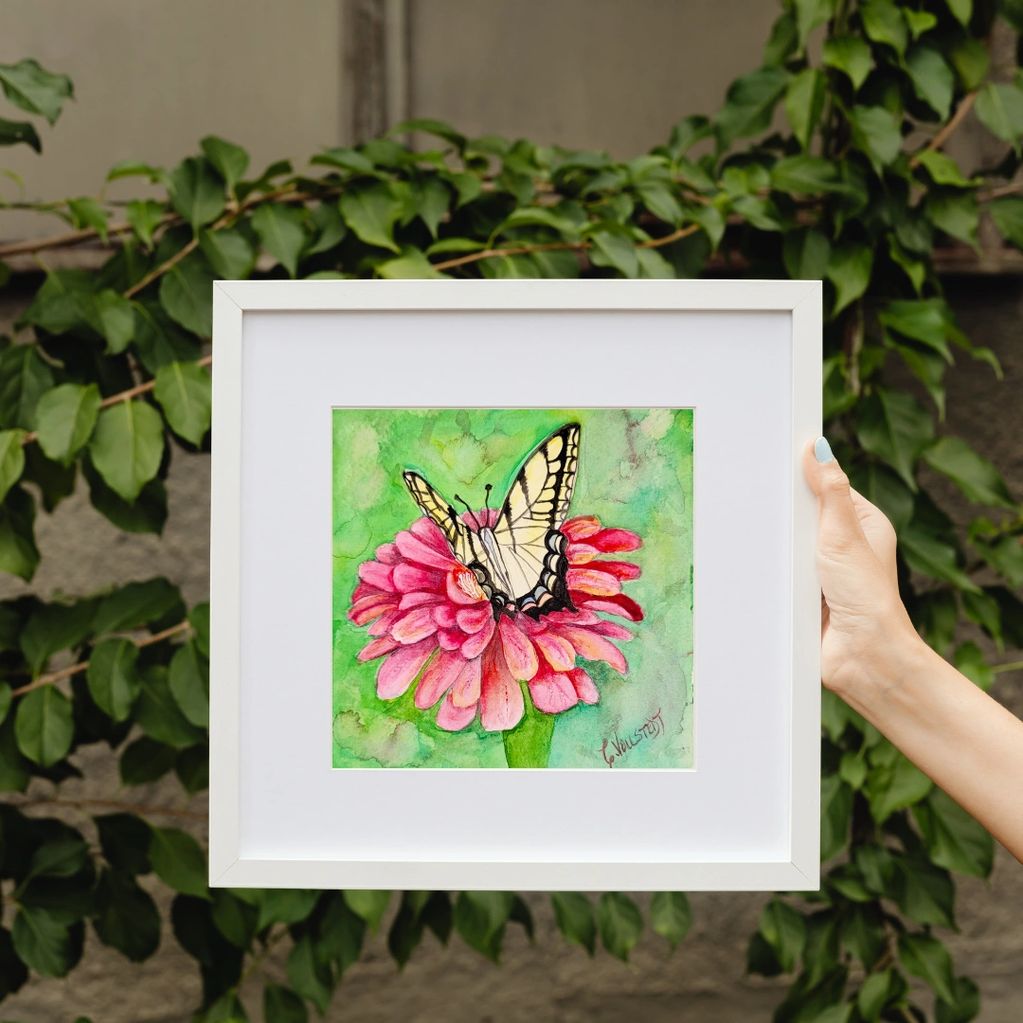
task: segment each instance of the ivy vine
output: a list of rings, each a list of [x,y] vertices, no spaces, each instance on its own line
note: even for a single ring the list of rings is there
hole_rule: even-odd
[[[167,519],[166,476],[172,459],[202,454],[209,446],[211,283],[217,277],[689,277],[716,273],[825,280],[825,429],[858,488],[887,513],[899,533],[902,594],[927,641],[986,689],[1023,646],[1023,514],[997,469],[945,426],[945,383],[959,359],[981,359],[999,377],[995,354],[966,337],[942,294],[937,259],[949,245],[977,247],[982,221],[1008,246],[1023,249],[1023,80],[1017,67],[993,69],[986,43],[992,32],[1023,30],[1019,0],[785,0],[757,69],[733,82],[717,115],[684,117],[664,144],[632,160],[489,136],[472,139],[435,120],[410,122],[361,145],[324,150],[299,171],[283,160],[253,174],[245,150],[214,136],[172,170],[135,162],[116,165],[106,179],[136,178],[161,196],[113,203],[104,192],[50,203],[9,199],[1,205],[63,222],[53,233],[0,245],[0,287],[9,286],[5,260],[35,258],[39,282],[12,335],[0,340],[0,570],[30,581],[39,563],[34,521],[84,485],[95,509],[122,531],[160,533]],[[200,819],[187,809],[143,806],[136,789],[173,772],[185,797],[207,787],[208,605],[186,608],[174,581],[155,577],[72,599],[25,596],[0,602],[0,873],[6,911],[0,929],[0,997],[16,991],[33,976],[64,977],[79,963],[87,935],[140,962],[157,951],[162,923],[145,874],[174,891],[170,922],[177,942],[195,959],[204,984],[197,1020],[246,1019],[239,986],[275,957],[287,977],[270,970],[262,990],[265,1019],[289,1023],[325,1008],[371,932],[386,925],[389,951],[402,966],[430,932],[443,943],[453,934],[496,962],[508,927],[534,928],[527,902],[512,893],[208,890]],[[855,713],[825,693],[823,728],[823,885],[819,894],[770,898],[748,947],[748,971],[791,978],[774,1018],[781,1023],[973,1019],[979,1010],[978,987],[957,972],[941,935],[955,925],[955,873],[987,877],[994,857],[991,838]],[[567,940],[626,959],[644,930],[644,913],[627,894],[552,894],[553,917]],[[73,91],[70,79],[26,60],[0,67],[0,86],[19,120],[0,119],[0,144],[40,147],[39,118],[53,125]],[[63,795],[85,747],[117,760],[121,787],[100,800]],[[943,148],[968,116],[1003,144],[996,165],[966,173]],[[686,896],[661,892],[644,907],[650,927],[674,947],[689,930]],[[49,269],[46,254],[83,245],[105,254],[99,270]],[[970,522],[956,521],[943,506],[936,475],[951,481],[972,509]],[[993,665],[961,627],[978,628],[1000,653]],[[432,140],[415,150],[403,141],[412,132]]]

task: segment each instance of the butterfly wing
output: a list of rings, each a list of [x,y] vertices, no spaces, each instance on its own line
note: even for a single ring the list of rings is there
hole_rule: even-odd
[[[403,479],[408,490],[419,507],[443,532],[448,543],[456,557],[466,565],[472,558],[470,530],[458,517],[454,509],[424,477],[414,471],[408,470],[403,473]]]
[[[504,572],[514,598],[524,612],[537,614],[571,606],[565,579],[567,560],[564,553],[567,543],[560,529],[566,519],[576,479],[580,431],[579,424],[570,423],[552,434],[529,455],[516,476],[493,529],[493,533]]]

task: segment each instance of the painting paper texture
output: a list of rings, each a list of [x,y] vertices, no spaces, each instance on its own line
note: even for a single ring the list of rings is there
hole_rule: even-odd
[[[411,768],[688,769],[693,767],[693,409],[333,409],[333,767],[340,768]]]

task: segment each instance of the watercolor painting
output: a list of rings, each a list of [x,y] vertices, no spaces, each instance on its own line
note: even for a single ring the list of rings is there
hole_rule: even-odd
[[[333,767],[338,768],[693,768],[693,409],[373,409],[333,409]]]

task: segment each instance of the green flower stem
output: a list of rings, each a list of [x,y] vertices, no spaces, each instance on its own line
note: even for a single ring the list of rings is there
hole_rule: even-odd
[[[503,736],[507,765],[511,768],[545,768],[549,760],[555,722],[555,716],[544,713],[535,709],[528,695],[524,693],[526,710],[522,719],[515,728],[504,731]]]

